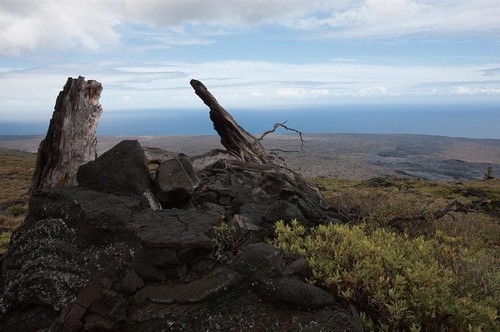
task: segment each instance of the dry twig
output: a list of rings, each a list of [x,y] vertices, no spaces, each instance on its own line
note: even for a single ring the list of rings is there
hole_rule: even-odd
[[[300,151],[303,151],[303,147],[305,142],[302,135],[302,132],[296,129],[286,126],[286,124],[288,120],[283,121],[285,122],[279,122],[275,123],[272,129],[265,132],[258,139],[260,142],[267,135],[274,132],[280,127],[284,128],[285,130],[292,131],[298,133],[301,141],[301,146]],[[297,151],[291,151],[278,149],[274,149],[274,151],[289,152],[299,152]]]

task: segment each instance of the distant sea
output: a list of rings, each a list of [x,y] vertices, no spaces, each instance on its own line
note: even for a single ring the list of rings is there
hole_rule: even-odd
[[[251,133],[260,133],[272,128],[274,123],[288,120],[287,125],[304,133],[384,133],[425,134],[458,137],[500,139],[500,105],[474,105],[470,104],[452,105],[447,104],[431,105],[403,105],[399,104],[381,105],[372,105],[368,104],[358,105],[349,104],[326,107],[300,107],[284,109],[227,109],[241,126]],[[104,111],[98,126],[98,135],[113,136],[158,136],[181,135],[208,135],[215,134],[209,116],[208,108],[201,107],[196,110],[154,109],[144,110]],[[45,122],[0,122],[0,135],[45,135],[50,118]]]

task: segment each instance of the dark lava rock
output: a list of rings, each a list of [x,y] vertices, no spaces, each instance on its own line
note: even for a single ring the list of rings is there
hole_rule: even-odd
[[[261,298],[267,301],[306,309],[311,309],[320,308],[335,304],[334,297],[324,290],[297,279],[284,277],[280,277],[278,278],[264,279],[254,285],[254,290],[258,295]]]
[[[305,260],[261,242],[264,237],[271,236],[275,220],[297,218],[312,225],[327,221],[329,217],[319,195],[290,170],[223,159],[213,163],[207,159],[204,168],[194,172],[188,158],[179,154],[150,151],[150,159],[160,163],[159,172],[163,189],[155,191],[168,209],[154,209],[146,193],[152,193],[150,176],[142,148],[136,141],[124,141],[94,161],[82,166],[78,173],[79,187],[37,189],[30,198],[28,214],[24,224],[13,234],[9,249],[3,260],[0,283],[0,330],[5,331],[159,331],[163,330],[180,331],[362,331],[359,320],[348,310],[339,307],[328,292],[305,282],[310,270]],[[223,256],[215,255],[213,228],[224,220],[238,228],[237,235],[245,239]],[[192,209],[183,209],[187,201]]]
[[[321,224],[333,220],[322,198],[314,188],[312,188],[293,172],[286,169],[278,169],[270,167],[260,167],[232,162],[227,163],[223,160],[210,165],[198,172],[200,183],[193,195],[193,204],[202,206],[207,203],[215,204],[223,207],[225,220],[232,220],[235,215],[241,215],[243,219],[247,220],[261,229],[261,240],[272,235],[276,221],[283,220],[297,219],[309,226]]]
[[[145,157],[144,152],[137,140],[124,140],[95,160],[81,166],[78,171],[77,178],[79,185],[93,190],[107,193],[120,195],[135,194],[142,194],[146,191],[150,191],[150,179],[148,167],[145,161]]]
[[[256,281],[268,278],[276,277],[282,273],[281,261],[283,253],[280,249],[264,243],[256,243],[248,245],[243,249],[238,257],[231,265],[233,269],[243,275],[251,281]]]
[[[110,289],[111,284],[109,280],[95,280],[88,283],[85,287],[80,290],[76,299],[62,311],[58,320],[53,324],[52,329],[63,331],[87,331],[91,330],[98,331],[113,331],[120,328],[121,323],[125,321],[128,307],[129,305],[126,299],[118,293]]]
[[[160,165],[157,170],[154,182],[154,192],[164,208],[171,208],[175,207],[180,208],[190,201],[195,187],[199,184],[199,180],[196,174],[195,174],[189,158],[185,156],[180,156],[180,157],[164,161]]]
[[[132,294],[139,289],[145,286],[144,282],[140,277],[135,270],[129,270],[131,271],[127,272],[120,282],[120,285],[121,289],[124,293],[128,295]]]
[[[279,220],[288,221],[295,219],[300,221],[304,221],[305,219],[300,210],[297,206],[292,204],[285,201],[280,200],[270,205],[266,211],[262,216],[263,220],[269,223],[273,223]]]
[[[238,272],[250,282],[253,290],[258,296],[266,301],[278,303],[295,307],[308,308],[319,308],[335,304],[334,298],[327,292],[315,286],[305,283],[305,279],[300,280],[299,278],[287,277],[282,269],[282,264],[283,252],[275,247],[264,243],[257,243],[246,246],[234,262],[229,266]]]

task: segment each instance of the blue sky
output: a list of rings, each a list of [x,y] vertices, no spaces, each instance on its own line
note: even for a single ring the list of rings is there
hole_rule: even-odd
[[[500,2],[496,0],[462,1],[458,0],[432,1],[392,0],[341,1],[289,0],[115,0],[1,0],[0,5],[0,121],[46,120],[50,118],[57,95],[69,76],[98,80],[105,87],[100,101],[106,112],[155,108],[190,109],[203,107],[188,84],[191,78],[202,80],[226,108],[252,108],[256,109],[321,106],[358,103],[474,103],[497,104],[500,100]]]

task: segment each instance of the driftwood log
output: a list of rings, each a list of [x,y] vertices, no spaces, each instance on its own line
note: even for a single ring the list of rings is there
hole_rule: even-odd
[[[45,139],[40,144],[38,151],[36,166],[31,186],[30,192],[44,188],[73,186],[77,185],[76,175],[79,167],[84,164],[95,159],[97,154],[96,148],[97,144],[96,131],[98,121],[103,111],[99,101],[102,90],[101,84],[93,80],[86,81],[84,77],[69,78],[57,98],[53,113]]]

